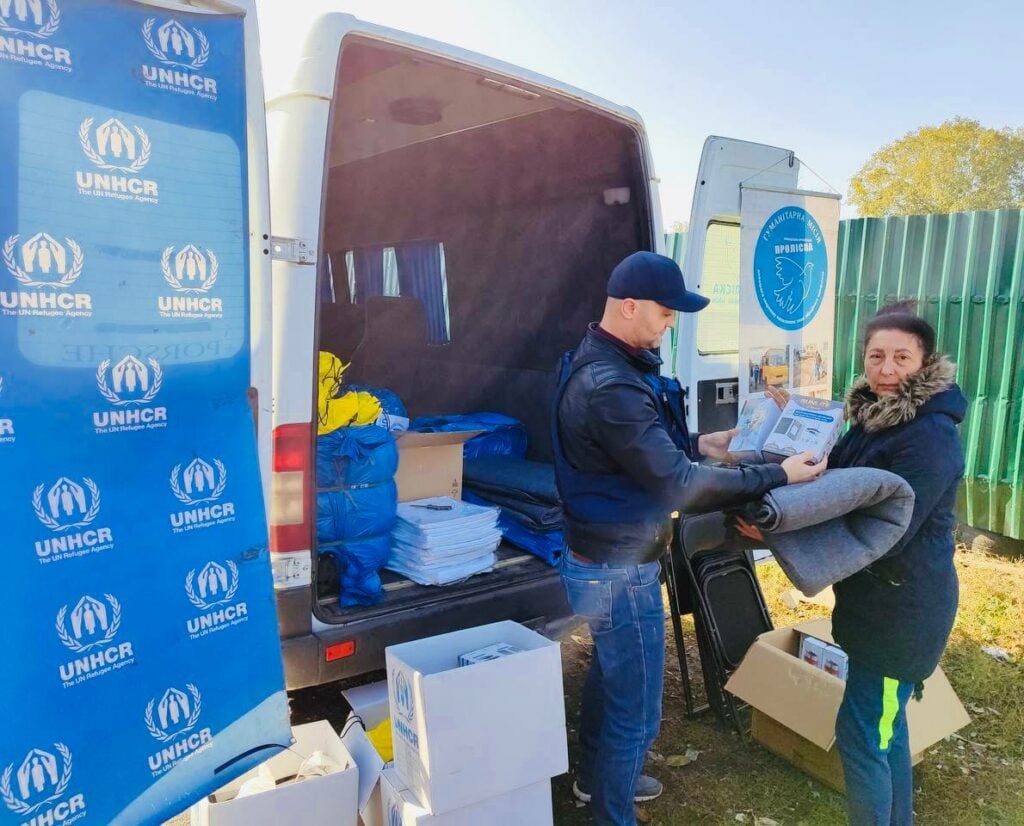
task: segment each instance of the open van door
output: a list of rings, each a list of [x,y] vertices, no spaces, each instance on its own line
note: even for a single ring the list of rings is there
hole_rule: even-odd
[[[0,3],[0,248],[0,495],[4,504],[4,575],[0,583],[0,620],[6,632],[7,667],[0,685],[0,822],[158,823],[267,757],[290,738],[269,560],[256,428],[269,430],[269,326],[268,194],[255,4],[251,1],[36,0]]]
[[[708,433],[734,427],[737,419],[740,319],[740,210],[741,182],[756,177],[757,182],[785,188],[796,187],[799,176],[799,163],[791,150],[711,135],[705,141],[694,189],[687,249],[683,268],[688,284],[695,280],[695,289],[712,300],[711,304],[699,314],[681,314],[676,359],[676,373],[687,390],[689,422],[692,429]]]
[[[710,306],[699,314],[682,314],[675,369],[688,389],[690,420],[701,433],[730,429],[737,423],[738,403],[750,396],[760,397],[768,386],[782,387],[796,394],[826,396],[830,394],[839,195],[799,188],[801,164],[791,150],[713,136],[706,140],[696,181],[684,272],[696,281],[697,289],[712,300]]]

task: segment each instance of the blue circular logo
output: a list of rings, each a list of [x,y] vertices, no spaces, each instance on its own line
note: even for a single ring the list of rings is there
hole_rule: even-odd
[[[758,300],[767,318],[779,328],[790,331],[802,329],[814,318],[824,299],[828,273],[828,256],[822,232],[816,220],[803,207],[787,206],[776,211],[761,229],[754,252],[754,285]]]

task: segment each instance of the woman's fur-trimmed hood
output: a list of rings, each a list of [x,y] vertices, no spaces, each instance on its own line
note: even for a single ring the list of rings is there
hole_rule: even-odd
[[[906,380],[895,395],[878,397],[872,392],[865,376],[858,377],[846,395],[846,415],[853,425],[859,424],[868,432],[876,432],[902,424],[914,419],[923,407],[934,398],[955,386],[956,366],[947,356],[938,355]],[[963,416],[963,411],[944,410],[959,421]],[[965,406],[966,402],[958,391],[956,395],[962,400],[958,407]]]

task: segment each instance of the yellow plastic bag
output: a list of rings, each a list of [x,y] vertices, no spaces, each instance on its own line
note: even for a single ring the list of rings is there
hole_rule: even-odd
[[[320,351],[318,362],[318,434],[322,435],[334,431],[346,423],[340,420],[343,410],[331,411],[331,403],[337,396],[341,389],[343,373],[347,367],[337,356],[325,351]]]
[[[382,722],[373,729],[367,733],[367,737],[385,763],[393,761],[393,749],[392,732],[390,718],[385,718]]]
[[[318,435],[324,435],[345,426],[374,424],[382,411],[381,402],[373,395],[365,391],[350,391],[338,397],[341,390],[344,372],[349,365],[344,365],[338,357],[328,352],[320,351],[319,356],[318,381]]]

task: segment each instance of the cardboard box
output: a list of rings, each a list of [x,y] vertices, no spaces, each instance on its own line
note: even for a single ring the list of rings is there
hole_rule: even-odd
[[[381,826],[380,816],[379,779],[384,766],[384,761],[368,737],[361,718],[351,712],[340,734],[342,742],[358,768],[359,791],[358,800],[359,822],[362,826]]]
[[[243,783],[258,776],[259,768],[251,770],[192,807],[190,817],[192,826],[278,826],[282,823],[316,823],[334,826],[356,826],[359,800],[358,770],[351,756],[327,720],[312,723],[293,727],[292,731],[295,742],[290,750],[281,751],[265,764],[277,782],[296,774],[303,759],[320,750],[342,767],[341,771],[322,776],[284,783],[271,790],[240,798],[235,797]]]
[[[544,780],[465,807],[441,814],[432,814],[405,785],[395,769],[385,769],[380,782],[383,823],[387,826],[553,826],[552,800],[550,780]]]
[[[407,431],[394,433],[399,455],[399,465],[395,477],[399,503],[437,496],[449,496],[455,499],[461,499],[463,476],[463,444],[483,431],[476,431],[427,433]]]
[[[791,456],[807,451],[813,454],[816,462],[821,460],[837,442],[842,429],[844,406],[842,402],[825,399],[818,399],[802,396],[793,396],[787,404],[775,426],[765,441],[762,453],[765,461],[781,462]]]
[[[762,450],[764,443],[781,416],[781,412],[774,400],[762,396],[748,398],[740,411],[737,422],[737,427],[741,432],[730,442],[729,451],[738,461],[755,462],[762,462]]]
[[[514,622],[505,621],[388,647],[386,653],[395,767],[402,781],[432,814],[444,814],[567,772],[568,766],[560,645]],[[522,651],[469,667],[458,667],[460,654],[504,641]]]
[[[842,771],[835,748],[835,722],[845,687],[842,680],[800,659],[798,655],[802,633],[834,645],[830,620],[816,620],[760,634],[726,685],[727,690],[754,708],[752,735],[754,739],[827,785],[842,791]],[[907,711],[911,753],[918,759],[930,746],[968,724],[970,719],[941,669],[937,669],[926,682],[922,702],[910,701]]]

